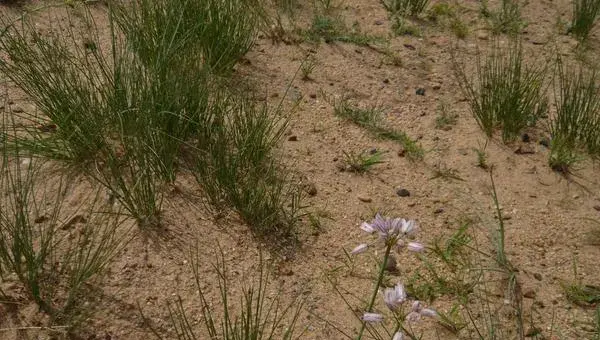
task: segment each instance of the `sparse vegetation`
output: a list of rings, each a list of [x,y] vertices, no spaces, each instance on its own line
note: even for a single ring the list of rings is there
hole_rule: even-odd
[[[479,125],[488,137],[492,136],[497,127],[502,128],[502,139],[507,142],[515,139],[525,127],[534,125],[541,116],[545,115],[548,109],[548,103],[545,94],[545,82],[546,67],[537,65],[531,66],[524,64],[522,47],[520,41],[510,43],[506,48],[500,48],[496,42],[483,62],[478,57],[475,81],[470,79],[464,66],[457,63],[455,58],[455,69],[457,78],[464,93],[469,101],[472,112]]]
[[[569,31],[577,37],[581,41],[585,41],[600,15],[600,1],[596,0],[573,0],[573,9],[571,25]]]
[[[316,15],[313,19],[310,29],[303,32],[308,40],[314,42],[319,42],[322,40],[328,43],[337,42],[335,41],[355,44],[361,46],[367,46],[371,44],[378,44],[386,41],[385,37],[374,36],[363,33],[357,25],[353,26],[350,30],[345,24],[342,18],[325,15]]]
[[[382,158],[383,153],[377,150],[374,152],[362,152],[358,153],[350,152],[344,152],[344,161],[347,167],[348,171],[355,172],[361,174],[368,172],[374,165],[378,164],[383,163]]]
[[[380,0],[383,5],[392,15],[396,15],[405,16],[405,15],[416,16],[424,12],[427,7],[429,0]]]

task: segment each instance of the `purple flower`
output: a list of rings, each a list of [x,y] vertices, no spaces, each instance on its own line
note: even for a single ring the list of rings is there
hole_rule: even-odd
[[[424,250],[424,246],[420,243],[414,242],[409,242],[407,246],[407,248],[409,251],[416,252],[421,252]]]
[[[378,323],[383,321],[383,315],[381,314],[375,313],[365,312],[361,318],[363,321],[371,323]]]
[[[392,339],[393,340],[403,340],[404,338],[404,334],[400,331],[399,331],[395,333]]]
[[[351,254],[354,255],[359,254],[364,252],[368,249],[368,245],[366,244],[360,244],[351,251]]]
[[[406,317],[409,322],[413,322],[417,321],[422,317],[420,316],[429,317],[435,317],[437,316],[437,312],[432,309],[424,308],[421,302],[419,301],[414,301],[411,307],[411,311]]]
[[[394,311],[398,310],[405,301],[407,296],[404,287],[400,282],[393,288],[386,288],[383,293],[384,302],[390,310]]]

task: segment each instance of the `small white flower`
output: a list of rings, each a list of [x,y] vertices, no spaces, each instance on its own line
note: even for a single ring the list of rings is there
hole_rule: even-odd
[[[401,232],[405,235],[410,235],[417,231],[417,227],[416,222],[413,220],[408,220],[402,219],[402,221]]]
[[[372,225],[366,222],[363,222],[359,228],[368,233],[372,233],[376,231],[375,230]]]
[[[381,314],[375,313],[365,312],[361,318],[363,321],[371,323],[378,323],[383,321],[383,315]]]
[[[405,302],[407,296],[404,287],[400,282],[393,288],[386,288],[383,293],[384,297],[384,301],[387,306],[390,310],[395,311]]]
[[[416,252],[421,252],[424,250],[424,246],[420,243],[414,242],[409,242],[407,246],[407,248],[409,251]]]
[[[356,255],[364,252],[368,249],[368,245],[366,244],[361,244],[357,246],[351,251],[352,256],[353,255]]]
[[[395,333],[392,339],[393,340],[403,340],[404,338],[404,334],[400,331],[399,331]]]

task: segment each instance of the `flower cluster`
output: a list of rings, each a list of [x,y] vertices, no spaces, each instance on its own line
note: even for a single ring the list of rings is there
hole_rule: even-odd
[[[377,214],[371,223],[363,222],[359,228],[370,234],[376,233],[379,235],[379,239],[387,246],[395,247],[398,252],[404,248],[410,251],[417,252],[423,251],[424,247],[421,243],[413,242],[408,242],[404,239],[413,235],[418,229],[416,222],[413,220],[408,220],[401,218],[387,218]],[[368,244],[364,243],[354,248],[351,252],[353,254],[358,254],[368,250]]]
[[[383,300],[387,307],[395,314],[402,317],[400,318],[409,322],[414,322],[420,320],[421,317],[437,317],[437,312],[432,309],[426,308],[423,305],[420,301],[412,301],[410,312],[404,315],[402,306],[408,301],[405,289],[402,283],[398,283],[394,288],[386,288],[383,292]],[[384,317],[382,314],[369,312],[363,314],[362,319],[363,321],[371,323],[378,323],[383,321]],[[400,340],[404,338],[402,331],[397,331],[392,340]]]

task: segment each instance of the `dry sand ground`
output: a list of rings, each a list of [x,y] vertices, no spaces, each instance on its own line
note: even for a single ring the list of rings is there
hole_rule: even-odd
[[[302,98],[292,115],[289,135],[282,142],[280,151],[288,165],[316,186],[316,195],[305,198],[310,210],[326,213],[321,231],[313,232],[306,220],[301,231],[302,245],[292,253],[266,255],[277,263],[272,282],[284,290],[284,298],[302,297],[305,302],[299,327],[308,327],[301,339],[343,339],[337,331],[314,315],[322,316],[350,332],[358,326],[352,314],[336,294],[324,274],[343,264],[344,252],[367,239],[357,226],[376,209],[390,210],[396,215],[418,220],[421,230],[416,238],[427,244],[452,234],[465,218],[472,218],[482,248],[489,249],[488,234],[495,224],[488,172],[478,167],[474,149],[485,143],[485,137],[476,124],[453,75],[450,51],[458,44],[469,62],[474,62],[476,47],[484,49],[492,37],[478,13],[478,1],[457,1],[463,9],[460,15],[471,31],[464,41],[458,41],[450,30],[442,26],[422,22],[423,37],[402,36],[390,38],[391,48],[401,59],[402,66],[391,65],[383,54],[372,48],[342,43],[322,44],[273,42],[264,32],[233,77],[251,83],[275,106],[291,86],[284,105],[290,109],[294,99]],[[597,226],[585,218],[600,220],[600,187],[597,164],[583,162],[571,182],[547,167],[548,149],[537,142],[546,135],[543,128],[529,132],[533,141],[506,146],[494,138],[485,149],[493,166],[499,198],[506,217],[506,247],[509,258],[519,270],[518,278],[522,287],[526,329],[532,320],[547,338],[568,339],[591,338],[593,311],[568,302],[560,283],[576,280],[600,286],[597,264],[600,254]],[[192,320],[200,325],[199,304],[186,250],[198,241],[201,249],[200,268],[204,287],[218,306],[216,276],[211,269],[217,242],[223,248],[235,294],[242,283],[257,272],[259,243],[233,215],[216,221],[204,211],[195,182],[183,175],[164,203],[166,233],[160,241],[148,243],[136,237],[118,257],[93,298],[98,305],[92,317],[85,324],[85,339],[145,339],[152,336],[139,314],[138,303],[153,326],[168,338],[174,338],[168,322],[167,302],[180,294]],[[540,62],[558,49],[567,59],[574,60],[575,39],[558,33],[557,20],[569,21],[570,1],[533,0],[523,7],[523,17],[529,23],[523,34],[527,62]],[[335,116],[324,94],[338,98],[344,95],[361,106],[381,105],[392,125],[417,139],[427,152],[423,161],[412,162],[398,155],[398,144],[377,140],[363,130]],[[349,26],[356,21],[365,33],[389,36],[392,24],[378,0],[359,1],[345,0],[337,12]],[[384,161],[364,176],[338,170],[344,152],[375,149],[385,152]],[[366,299],[374,284],[363,274],[376,271],[371,256],[357,257],[357,272],[364,275],[336,274],[340,286]],[[42,325],[45,318],[24,301],[17,314],[1,308],[0,327],[6,328]],[[457,337],[431,321],[423,321],[424,339],[451,339]],[[435,121],[443,102],[458,119],[451,129],[435,129]],[[406,280],[420,264],[415,256],[399,257],[399,280]],[[307,28],[314,14],[312,5],[303,5],[294,12],[296,25]],[[307,54],[317,62],[309,81],[294,76]],[[90,185],[83,179],[73,185],[71,201],[84,196]],[[434,178],[436,167],[455,170],[461,180]],[[35,110],[25,98],[11,91],[14,107]],[[596,62],[600,33],[597,28],[592,37],[591,61]],[[493,302],[502,301],[504,294],[500,284],[490,285]],[[433,307],[447,312],[453,300],[445,297],[433,302]],[[504,320],[510,320],[506,306],[497,310]],[[398,197],[397,188],[408,189],[409,197]],[[520,144],[531,153],[514,153]],[[42,333],[30,332],[31,338],[45,338]],[[425,96],[415,95],[417,88],[425,88]],[[9,339],[15,332],[3,332],[0,337]],[[573,272],[574,261],[577,266],[577,278]],[[101,4],[94,11],[102,14]],[[463,331],[461,338],[471,337]]]

